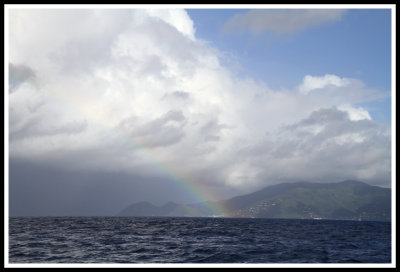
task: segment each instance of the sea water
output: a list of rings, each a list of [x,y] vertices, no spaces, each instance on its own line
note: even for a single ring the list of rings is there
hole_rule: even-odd
[[[391,263],[391,222],[371,222],[320,220],[268,219],[210,218],[132,217],[14,217],[9,219],[9,263],[215,263]]]

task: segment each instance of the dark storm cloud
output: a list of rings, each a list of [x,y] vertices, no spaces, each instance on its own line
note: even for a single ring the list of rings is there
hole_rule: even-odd
[[[9,185],[9,216],[47,216],[51,215],[64,216],[113,216],[127,206],[135,202],[151,200],[155,205],[162,205],[173,199],[178,202],[183,203],[190,201],[187,193],[166,178],[158,178],[112,172],[92,171],[73,171],[37,162],[36,163],[20,160],[11,159],[9,165],[9,176],[12,181]]]

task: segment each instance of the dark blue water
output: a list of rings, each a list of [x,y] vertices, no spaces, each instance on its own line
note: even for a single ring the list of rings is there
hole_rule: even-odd
[[[9,218],[9,263],[391,263],[391,224],[383,222],[368,222],[346,221],[266,219],[192,218],[134,218],[112,217],[41,217],[37,218]]]

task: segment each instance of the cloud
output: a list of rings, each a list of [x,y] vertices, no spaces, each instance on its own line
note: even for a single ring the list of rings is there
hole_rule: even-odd
[[[353,107],[349,105],[343,105],[339,107],[340,110],[345,111],[349,114],[349,118],[353,121],[356,121],[365,119],[372,120],[372,119],[368,111],[365,109],[361,107]]]
[[[253,169],[256,174],[253,182],[261,183],[265,180],[272,180],[277,183],[287,180],[304,180],[320,182],[340,180],[352,178],[385,185],[390,178],[391,147],[390,142],[390,126],[378,124],[366,119],[354,121],[347,112],[332,107],[319,109],[311,113],[308,117],[283,127],[275,135],[268,135],[261,141],[241,150],[239,154]]]
[[[19,86],[25,82],[34,80],[35,76],[35,72],[29,67],[24,65],[15,65],[11,63],[9,65],[9,92],[11,93],[18,89]]]
[[[161,117],[144,124],[140,124],[140,118],[131,117],[122,121],[118,126],[117,130],[120,130],[122,134],[127,135],[136,144],[142,148],[149,148],[161,146],[166,146],[177,143],[179,141],[184,137],[184,133],[182,127],[185,123],[185,118],[181,111],[169,111]]]
[[[86,122],[82,121],[80,122],[62,123],[58,125],[52,127],[45,124],[43,119],[36,119],[37,121],[32,120],[32,121],[27,123],[21,128],[16,132],[11,132],[10,137],[16,140],[21,139],[28,137],[38,137],[51,136],[63,134],[78,134],[87,128]]]
[[[300,84],[298,88],[301,93],[306,94],[311,91],[318,89],[325,88],[329,86],[341,87],[349,85],[349,80],[345,78],[341,78],[335,75],[326,74],[325,76],[321,77],[314,77],[310,75],[305,76],[302,83]]]
[[[323,98],[329,97],[330,101],[330,105],[337,105],[346,110],[350,111],[351,107],[354,114],[357,109],[351,106],[360,103],[380,100],[389,97],[388,93],[376,89],[368,88],[365,85],[362,81],[354,78],[345,78],[330,74],[327,74],[323,76],[314,76],[308,75],[304,77],[302,83],[297,86],[297,92],[306,99],[318,99],[327,100]],[[361,113],[361,108],[358,108],[359,113]],[[364,116],[367,116],[364,111]]]
[[[192,40],[194,40],[195,30],[192,21],[188,15],[184,10],[178,9],[169,9],[165,10],[161,9],[148,9],[144,11],[149,15],[165,22],[176,28],[180,32]]]
[[[10,140],[9,147],[10,157],[17,160],[29,160],[68,169],[78,169],[95,172],[119,172],[135,175],[164,177],[168,171],[199,187],[215,188],[244,188],[249,191],[275,182],[280,179],[305,180],[353,178],[390,183],[390,131],[374,122],[366,109],[358,104],[386,97],[382,91],[367,88],[361,80],[333,75],[317,76],[307,75],[297,87],[291,90],[272,90],[265,84],[249,78],[239,78],[233,70],[221,64],[218,50],[197,39],[192,22],[184,10],[151,10],[17,10],[10,10],[9,62],[11,75],[20,74],[22,80],[11,82],[12,91],[9,95]]]
[[[250,31],[254,36],[269,31],[278,34],[288,34],[303,31],[309,28],[318,26],[330,22],[334,22],[340,20],[346,10],[336,9],[255,9],[244,13],[236,14],[228,20],[224,26],[224,30],[228,32],[244,32]]]
[[[177,99],[187,100],[190,96],[187,92],[181,91],[176,91],[169,93],[165,95],[162,99],[170,98]]]
[[[215,120],[210,120],[209,122],[201,127],[201,133],[203,136],[205,141],[218,141],[220,140],[220,136],[219,135],[222,129],[226,129],[230,127],[227,126],[222,124],[217,123],[219,122]]]

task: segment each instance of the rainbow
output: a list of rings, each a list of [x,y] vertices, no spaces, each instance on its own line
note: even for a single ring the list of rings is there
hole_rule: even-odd
[[[132,151],[144,161],[162,173],[167,179],[172,181],[176,185],[188,193],[193,200],[193,203],[204,203],[208,210],[210,215],[220,217],[227,217],[229,213],[224,206],[220,205],[215,201],[209,201],[207,197],[211,194],[204,191],[206,190],[201,189],[200,186],[194,184],[188,176],[184,176],[184,174],[179,172],[176,168],[166,162],[163,162],[160,160],[148,150],[138,145],[131,139],[127,136],[116,130],[107,128],[113,135],[124,142],[128,144]]]
[[[47,93],[51,98],[71,109],[75,113],[77,112],[86,118],[102,130],[109,134],[113,138],[117,139],[128,146],[139,158],[153,167],[180,188],[187,192],[193,200],[193,203],[203,203],[209,211],[209,214],[216,217],[229,217],[229,212],[220,202],[214,201],[209,201],[209,197],[211,194],[194,183],[189,176],[184,176],[177,168],[166,162],[160,160],[148,150],[145,148],[140,146],[129,137],[116,129],[104,118],[98,117],[101,116],[82,106],[77,102],[70,99],[70,97],[63,96],[59,94]]]

